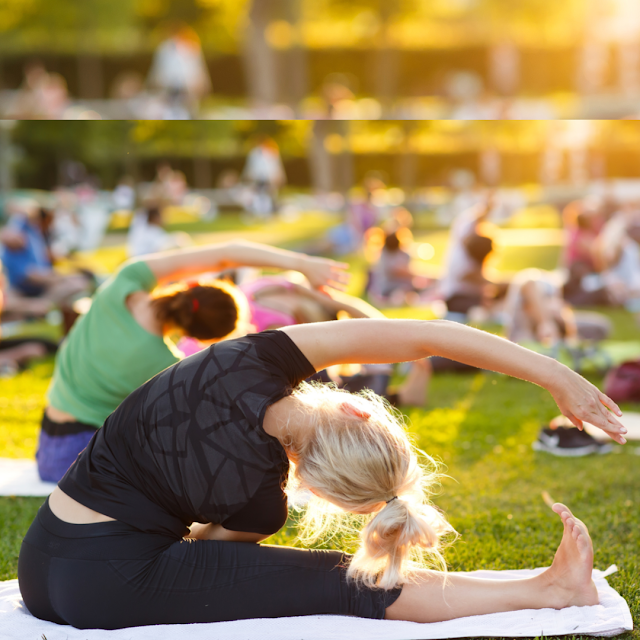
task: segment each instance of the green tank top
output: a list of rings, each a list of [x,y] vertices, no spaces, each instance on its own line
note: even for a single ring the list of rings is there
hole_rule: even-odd
[[[78,319],[58,351],[52,380],[47,395],[49,405],[74,416],[80,422],[100,427],[111,412],[134,390],[158,373],[180,360],[179,353],[160,336],[149,333],[136,322],[126,306],[126,297],[137,291],[151,291],[156,285],[155,275],[144,261],[127,262],[97,290],[87,314]]]

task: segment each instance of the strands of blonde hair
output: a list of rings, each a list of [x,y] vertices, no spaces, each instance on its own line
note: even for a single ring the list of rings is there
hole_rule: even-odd
[[[303,416],[304,430],[296,429],[297,420],[294,413],[287,426],[291,438],[286,445],[293,462],[286,488],[294,504],[300,490],[310,490],[313,494],[302,514],[299,524],[299,538],[305,545],[325,536],[360,537],[360,545],[349,565],[347,576],[366,586],[390,589],[410,580],[415,566],[428,566],[446,571],[446,564],[441,553],[441,536],[454,531],[444,517],[428,500],[438,486],[440,476],[437,463],[424,453],[418,462],[419,451],[410,440],[399,415],[382,398],[369,391],[353,394],[325,385],[302,384],[294,393]]]

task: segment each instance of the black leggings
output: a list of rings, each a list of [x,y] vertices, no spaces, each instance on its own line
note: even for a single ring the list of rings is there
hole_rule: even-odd
[[[349,557],[337,551],[309,550],[245,543],[177,539],[142,532],[118,521],[79,525],[62,522],[50,511],[47,499],[25,536],[20,553],[18,569],[19,586],[26,606],[33,615],[41,619],[82,628],[114,629],[141,625],[208,622],[265,617],[295,616],[317,614],[339,614],[382,619],[386,608],[396,600],[401,591],[360,588],[346,578],[345,563]]]

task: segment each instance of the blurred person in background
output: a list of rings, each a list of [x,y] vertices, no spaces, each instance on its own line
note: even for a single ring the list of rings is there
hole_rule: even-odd
[[[181,171],[177,170],[172,170],[165,185],[167,199],[170,204],[178,206],[183,204],[188,191],[188,186],[185,174]]]
[[[602,271],[602,276],[611,299],[614,304],[622,306],[640,318],[640,208],[637,203],[632,202],[616,214],[605,226],[597,244],[599,250],[598,257]]]
[[[564,340],[571,342],[580,338],[599,342],[607,338],[611,330],[610,322],[604,315],[573,310],[562,296],[563,278],[560,273],[531,268],[518,272],[510,282],[504,308],[505,326],[508,340],[520,343],[535,342],[551,347]]]
[[[384,243],[378,260],[372,268],[370,281],[367,292],[376,299],[400,306],[407,303],[415,304],[416,294],[422,291],[429,285],[429,281],[415,272],[411,267],[411,255],[407,251],[413,240],[411,232],[408,227],[398,225],[395,220],[391,220],[384,226],[387,230],[384,237]]]
[[[248,191],[248,187],[241,181],[240,173],[234,169],[226,169],[221,172],[216,181],[217,201],[212,203],[213,208],[219,205],[233,206],[232,207],[245,209],[250,202],[250,195]]]
[[[561,274],[532,268],[520,271],[510,283],[504,306],[505,326],[508,340],[531,347],[536,343],[544,347],[552,356],[557,358],[559,345],[564,344],[570,347],[577,347],[580,339],[595,343],[606,339],[611,331],[611,324],[607,317],[597,313],[575,312],[562,297],[563,278]],[[547,452],[560,457],[574,457],[611,451],[610,445],[601,443],[584,431],[579,430],[568,421],[553,420],[549,425],[542,428],[533,446],[534,450]]]
[[[483,265],[493,249],[493,243],[491,238],[480,233],[487,233],[485,225],[493,208],[493,198],[490,194],[484,202],[458,214],[451,227],[448,247],[443,276],[440,281],[440,290],[449,313],[461,317],[467,315],[472,307],[482,304],[487,286],[493,284],[484,276]]]
[[[33,359],[41,358],[49,353],[54,353],[57,349],[57,344],[49,340],[37,338],[32,336],[20,338],[2,338],[2,327],[0,324],[0,379],[15,375],[23,367],[27,365]],[[1,261],[0,262],[0,317],[2,317],[5,299],[6,284]]]
[[[601,201],[591,198],[585,198],[571,203],[564,208],[562,216],[565,233],[565,243],[562,261],[568,272],[568,277],[564,287],[564,297],[573,306],[608,305],[611,301],[605,285],[598,273],[600,269],[597,257],[597,240],[606,220]]]
[[[188,246],[192,243],[189,235],[183,232],[171,233],[166,231],[163,225],[162,208],[154,203],[146,206],[135,214],[130,225],[127,237],[127,255],[131,258],[175,248]]]
[[[171,166],[168,162],[159,162],[156,167],[156,175],[153,184],[153,194],[156,200],[165,204],[169,204],[170,183],[173,170]]]
[[[188,188],[186,177],[182,171],[174,170],[168,162],[162,162],[157,165],[156,172],[156,176],[152,186],[150,197],[159,204],[163,206],[177,206],[182,205],[187,194]]]
[[[278,146],[274,140],[268,136],[261,136],[248,154],[243,172],[243,177],[251,186],[253,193],[250,207],[250,211],[259,218],[269,218],[277,209],[278,191],[286,183],[286,177],[279,151]]]
[[[374,191],[385,188],[384,183],[379,178],[372,176],[368,176],[363,182],[363,196],[361,197],[352,199],[349,204],[347,222],[352,228],[356,244],[356,251],[362,247],[365,236],[369,230],[378,224],[379,216],[379,211],[374,202]]]
[[[36,119],[42,116],[43,90],[48,78],[48,73],[42,62],[35,60],[31,60],[24,66],[24,79],[16,94],[15,98],[9,109],[8,117],[15,119]]]
[[[69,105],[69,98],[68,94],[67,83],[63,76],[57,73],[49,73],[41,89],[41,93],[42,97],[40,118],[45,119],[57,120],[64,118],[65,112]]]
[[[51,306],[57,305],[63,308],[69,305],[74,297],[90,289],[91,281],[84,275],[62,275],[53,270],[50,252],[47,242],[48,228],[50,221],[47,212],[42,210],[35,201],[24,200],[10,203],[9,208],[11,215],[9,222],[0,232],[0,257],[4,264],[10,286],[18,296],[46,300]]]
[[[23,83],[19,89],[15,99],[9,110],[9,117],[15,119],[62,119],[65,111],[69,105],[69,100],[66,80],[60,74],[47,72],[43,64],[39,61],[31,61],[25,66]]]
[[[98,178],[85,173],[82,179],[76,183],[73,189],[76,201],[77,218],[80,225],[80,236],[79,249],[85,251],[91,251],[99,247],[107,230],[110,220],[113,205],[109,195],[100,191]]]
[[[53,219],[50,231],[50,252],[54,262],[69,257],[79,249],[81,241],[81,228],[76,211],[76,198],[72,190],[62,187],[57,187],[54,192],[54,200]]]
[[[135,118],[146,119],[146,110],[152,97],[145,91],[144,84],[144,76],[137,71],[133,70],[125,70],[117,75],[112,84],[109,93],[111,100],[118,102],[120,106],[120,118]]]
[[[150,87],[158,89],[162,94],[164,105],[163,119],[188,119],[195,116],[198,110],[199,101],[211,91],[211,81],[198,36],[192,28],[185,24],[175,23],[172,27],[172,32],[169,38],[160,43],[155,52],[147,80]]]
[[[136,197],[135,184],[135,180],[130,175],[123,175],[120,179],[112,195],[113,203],[116,210],[134,211]]]
[[[330,73],[324,80],[320,88],[320,96],[323,107],[323,111],[319,118],[324,118],[333,119],[340,118],[344,111],[345,106],[353,106],[355,97],[354,93],[350,87],[351,79],[347,75],[340,73]]]

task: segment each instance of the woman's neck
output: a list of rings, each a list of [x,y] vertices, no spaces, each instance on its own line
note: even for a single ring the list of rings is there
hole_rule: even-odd
[[[263,422],[263,429],[269,435],[276,438],[284,448],[289,458],[295,463],[295,451],[299,449],[300,445],[310,433],[311,425],[307,413],[300,400],[293,396],[287,396],[268,407]]]

